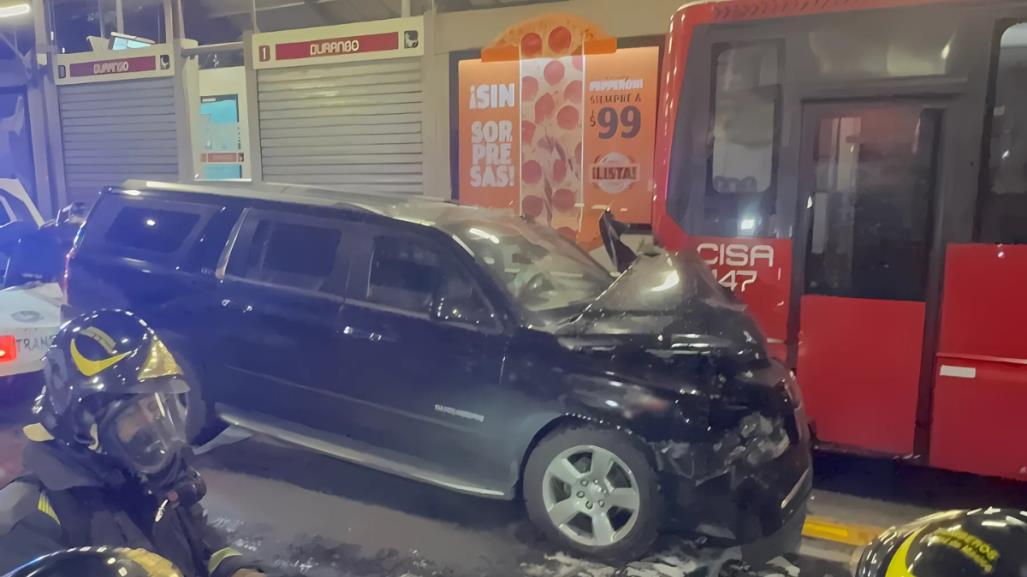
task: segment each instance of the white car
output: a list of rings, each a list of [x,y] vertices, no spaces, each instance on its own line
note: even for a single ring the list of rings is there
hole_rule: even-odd
[[[41,282],[29,282],[15,286],[11,279],[6,279],[0,294],[0,397],[7,399],[20,398],[26,392],[14,378],[20,376],[37,377],[42,367],[42,358],[61,324],[60,311],[64,298],[60,285],[51,279]],[[10,179],[0,179],[0,226],[19,222],[9,229],[5,242],[16,241],[22,230],[33,234],[45,224],[33,201],[19,181]],[[11,272],[8,262],[14,251],[6,247],[6,253],[0,256],[0,272]],[[71,211],[62,211],[62,217],[67,218]]]
[[[0,378],[33,373],[42,370],[42,358],[53,339],[61,324],[60,309],[65,297],[59,284],[50,282],[12,287],[0,290]]]

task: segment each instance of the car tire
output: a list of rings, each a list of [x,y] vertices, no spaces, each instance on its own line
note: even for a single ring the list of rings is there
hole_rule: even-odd
[[[553,542],[582,554],[611,563],[623,563],[638,559],[648,552],[662,527],[663,501],[656,472],[645,447],[636,439],[620,431],[590,426],[559,429],[545,437],[530,454],[525,469],[522,489],[529,518]]]
[[[186,412],[186,421],[185,426],[187,439],[193,446],[199,446],[211,440],[223,431],[227,427],[216,415],[211,404],[204,398],[203,375],[189,360],[187,356],[180,353],[178,349],[172,349],[172,354],[182,370],[190,387],[189,391],[182,395],[180,399]]]

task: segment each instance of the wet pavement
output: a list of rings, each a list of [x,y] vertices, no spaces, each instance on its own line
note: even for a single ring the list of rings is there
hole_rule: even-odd
[[[531,526],[518,503],[477,499],[380,473],[312,453],[254,439],[216,449],[202,458],[204,473],[210,488],[209,510],[212,522],[230,532],[238,544],[287,572],[310,575],[392,576],[456,576],[606,577],[623,576],[644,577],[705,575],[737,555],[736,551],[701,548],[679,539],[665,537],[651,558],[620,568],[582,560],[552,548]],[[800,569],[783,559],[758,574],[793,575]]]
[[[405,577],[514,577],[681,577],[732,573],[738,551],[704,547],[673,537],[662,538],[652,557],[621,568],[580,559],[555,549],[536,532],[517,503],[475,498],[424,485],[232,430],[203,449],[199,463],[209,488],[205,503],[211,523],[228,534],[235,546],[286,576]],[[5,482],[19,472],[20,448],[25,442],[18,430],[27,418],[27,408],[0,410],[0,480]],[[799,567],[781,558],[755,574],[794,576],[807,561],[798,558]]]
[[[797,557],[778,560],[768,566],[742,572],[732,565],[738,551],[696,546],[679,538],[663,537],[652,557],[623,567],[612,567],[576,558],[553,548],[531,527],[519,504],[468,497],[254,437],[213,449],[201,461],[211,489],[208,506],[212,521],[233,535],[237,543],[288,574],[376,577],[452,576],[499,577],[521,575],[535,577],[682,577],[721,575],[846,576],[854,548],[806,540]],[[811,514],[855,524],[883,527],[907,522],[935,510],[993,505],[1022,508],[1027,501],[1027,489],[1020,484],[932,470],[900,463],[836,455],[819,455],[816,462],[817,472]]]
[[[229,535],[236,545],[284,575],[375,577],[499,577],[523,575],[533,577],[686,577],[706,575],[845,575],[852,550],[806,541],[799,556],[745,573],[734,566],[737,551],[697,545],[675,537],[663,537],[652,557],[623,567],[612,567],[574,557],[551,547],[532,527],[518,504],[465,496],[377,472],[327,457],[233,431],[222,437],[200,457],[201,468],[210,488],[206,503],[210,521]],[[993,504],[1023,503],[1024,492],[1017,484],[1000,484],[967,476],[955,476],[893,463],[834,456],[818,457],[817,493],[812,506],[814,514],[880,526],[909,519],[943,506],[976,506],[982,504],[974,495],[986,495]],[[17,424],[25,419],[25,410],[0,411],[0,477],[6,479],[17,473],[21,443]]]

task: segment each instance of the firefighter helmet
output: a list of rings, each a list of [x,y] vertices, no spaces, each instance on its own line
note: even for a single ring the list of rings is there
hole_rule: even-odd
[[[889,529],[861,552],[854,577],[1027,577],[1027,512],[994,508],[974,510],[945,512],[926,517],[908,525]]]
[[[165,345],[142,319],[130,312],[118,310],[104,310],[84,315],[62,326],[44,359],[45,386],[33,410],[41,423],[26,428],[26,435],[33,441],[57,440],[69,445],[84,447],[109,457],[131,472],[141,475],[153,475],[163,470],[185,444],[184,423],[184,406],[179,397],[190,389],[181,369]]]
[[[36,559],[9,573],[6,577],[181,577],[181,573],[167,560],[155,554],[139,549],[131,549],[100,547],[84,547],[76,549],[53,553]]]

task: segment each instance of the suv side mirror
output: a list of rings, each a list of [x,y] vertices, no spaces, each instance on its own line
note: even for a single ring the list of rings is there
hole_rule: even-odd
[[[621,239],[621,235],[628,231],[628,226],[617,221],[610,210],[606,210],[600,217],[599,222],[600,235],[605,249],[614,266],[618,272],[623,273],[637,259],[637,255]]]

